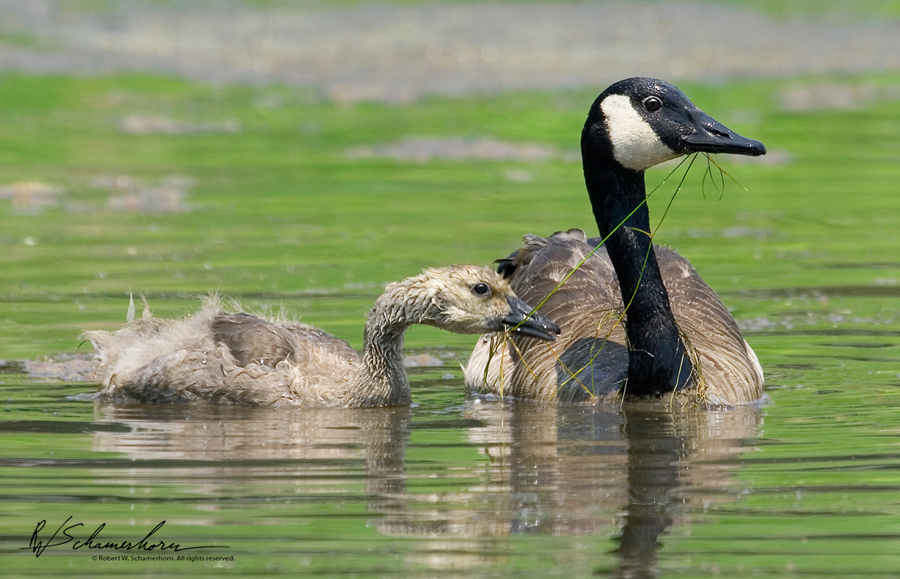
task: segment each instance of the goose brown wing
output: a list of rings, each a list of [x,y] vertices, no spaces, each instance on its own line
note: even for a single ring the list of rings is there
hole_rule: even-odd
[[[763,376],[758,361],[745,341],[735,319],[713,289],[705,283],[691,264],[672,249],[656,246],[657,258],[674,316],[681,332],[700,361],[700,372],[711,393],[734,403],[759,399],[763,392]]]
[[[559,400],[572,401],[607,395],[617,389],[627,373],[627,354],[622,326],[618,321],[623,308],[614,271],[604,248],[591,253],[592,248],[579,239],[563,234],[546,239],[528,235],[514,259],[515,271],[510,280],[513,290],[526,301],[539,307],[540,312],[560,325],[562,334],[554,344],[542,344],[534,340],[517,339],[513,359],[520,357],[526,363],[515,363],[510,388],[512,396],[535,397],[533,390],[540,391],[539,399],[554,397]]]

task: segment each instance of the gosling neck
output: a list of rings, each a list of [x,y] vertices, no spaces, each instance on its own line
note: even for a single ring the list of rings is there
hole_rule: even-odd
[[[376,301],[368,316],[365,328],[362,362],[355,381],[353,394],[349,402],[349,406],[362,407],[408,405],[411,401],[410,387],[404,365],[403,354],[404,334],[410,325],[419,321],[416,313],[404,303],[403,297],[409,288],[403,283],[395,283]]]
[[[643,171],[633,171],[617,165],[615,170],[608,169],[615,161],[610,160],[604,169],[601,163],[592,162],[590,155],[584,155],[585,179],[595,218],[618,278],[626,311],[625,324],[629,350],[628,382],[623,388],[625,394],[631,396],[652,396],[680,389],[690,384],[692,365],[672,313],[668,294],[663,282],[652,244]]]

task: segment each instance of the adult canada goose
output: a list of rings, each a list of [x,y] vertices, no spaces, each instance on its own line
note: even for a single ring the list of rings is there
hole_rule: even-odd
[[[426,324],[458,333],[481,333],[507,330],[545,340],[553,340],[560,328],[539,314],[528,315],[532,308],[513,295],[507,282],[489,268],[472,266],[455,266],[426,270],[421,274],[389,285],[369,313],[365,329],[363,352],[361,356],[346,342],[305,324],[269,321],[241,313],[225,313],[213,303],[185,320],[170,320],[147,317],[133,321],[114,333],[92,331],[85,334],[100,355],[101,401],[133,401],[158,403],[203,401],[256,405],[292,404],[305,406],[364,407],[410,404],[410,389],[402,358],[404,332],[412,324]]]
[[[595,401],[609,396],[652,397],[683,390],[693,398],[718,404],[738,404],[762,398],[763,376],[761,367],[730,313],[687,261],[672,250],[653,245],[645,190],[644,171],[654,165],[691,153],[727,153],[756,156],[766,153],[763,144],[736,134],[701,111],[679,89],[658,79],[630,78],[611,85],[594,102],[583,129],[581,144],[585,182],[601,237],[587,241],[578,229],[546,239],[526,235],[524,246],[498,267],[519,295],[562,326],[561,339],[549,348],[530,340],[516,339],[499,351],[489,336],[480,339],[465,373],[468,387],[522,398]],[[585,262],[580,264],[605,237],[606,241]],[[568,274],[572,274],[555,293],[556,288]]]

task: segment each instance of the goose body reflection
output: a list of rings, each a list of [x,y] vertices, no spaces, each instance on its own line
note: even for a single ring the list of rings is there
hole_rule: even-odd
[[[214,303],[185,320],[170,320],[148,317],[136,320],[114,333],[94,331],[85,334],[99,354],[100,401],[133,401],[157,403],[219,402],[259,406],[292,405],[322,407],[366,407],[410,404],[410,389],[402,358],[404,332],[412,324],[426,324],[457,333],[498,332],[508,330],[552,341],[559,327],[539,314],[528,315],[532,308],[513,295],[506,281],[487,267],[455,266],[426,270],[423,274],[389,285],[368,314],[361,356],[346,342],[305,324],[271,321],[241,313],[225,313]]]
[[[613,84],[596,98],[583,128],[581,144],[585,181],[601,238],[587,240],[579,229],[545,238],[528,235],[522,248],[500,263],[499,271],[509,278],[513,289],[562,326],[562,339],[550,347],[525,339],[501,345],[487,335],[478,342],[466,371],[466,382],[473,390],[526,399],[596,402],[612,398],[652,398],[678,392],[698,402],[726,405],[754,402],[763,396],[763,372],[754,352],[746,343],[732,315],[687,260],[672,250],[653,245],[643,171],[659,163],[691,153],[725,153],[754,156],[766,153],[762,143],[742,137],[703,113],[678,88],[657,79],[633,78]]]
[[[178,480],[191,496],[232,498],[207,504],[209,511],[230,510],[234,501],[254,504],[254,521],[281,520],[290,509],[308,524],[307,535],[321,539],[322,527],[333,530],[335,508],[351,528],[371,527],[382,535],[413,538],[410,557],[420,564],[457,569],[477,568],[492,557],[506,561],[509,544],[488,542],[520,535],[537,535],[557,557],[561,547],[580,540],[579,556],[590,570],[602,565],[614,577],[656,577],[656,555],[667,532],[692,525],[708,508],[739,500],[736,475],[760,430],[763,412],[751,406],[722,412],[693,409],[669,413],[656,404],[633,404],[621,409],[569,405],[517,404],[472,404],[459,415],[442,411],[437,414],[407,407],[366,409],[252,408],[223,405],[141,407],[101,405],[95,408],[97,422],[116,425],[94,431],[93,451],[125,455],[117,469],[104,463],[98,471],[119,489]]]

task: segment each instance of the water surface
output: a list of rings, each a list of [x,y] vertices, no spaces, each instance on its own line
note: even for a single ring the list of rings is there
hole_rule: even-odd
[[[14,576],[39,576],[56,569],[83,576],[249,573],[253,570],[331,576],[701,577],[730,576],[892,577],[900,560],[900,451],[897,324],[862,320],[846,330],[828,319],[847,311],[897,310],[897,297],[838,297],[813,316],[783,313],[785,294],[734,296],[743,307],[769,308],[771,316],[746,333],[765,361],[773,405],[713,411],[640,404],[599,408],[464,400],[460,371],[451,366],[412,368],[414,408],[351,410],[256,409],[221,406],[111,406],[73,399],[73,395],[94,390],[92,384],[38,381],[19,374],[4,375],[2,486],[4,533],[0,547]],[[86,548],[50,547],[37,558],[27,548],[36,523],[45,519],[54,528],[70,517],[85,525],[70,532],[82,541],[103,522],[102,539],[137,541],[163,520],[167,523],[155,535],[183,546],[221,546],[179,554],[233,557],[225,561],[94,561]]]
[[[587,108],[598,91],[524,92],[462,98],[435,97],[412,103],[336,105],[323,96],[282,86],[219,86],[139,74],[89,77],[0,75],[0,270],[0,357],[7,361],[0,369],[0,550],[8,576],[246,575],[281,571],[301,576],[416,577],[893,577],[900,566],[900,387],[900,209],[896,195],[900,172],[900,80],[894,73],[682,86],[700,106],[737,131],[765,142],[771,153],[751,165],[719,160],[747,191],[726,180],[724,194],[695,170],[654,235],[689,258],[738,319],[765,368],[770,406],[714,412],[645,405],[591,408],[466,401],[459,369],[474,339],[417,327],[408,333],[409,352],[444,364],[411,369],[415,408],[357,411],[96,405],[79,397],[97,386],[25,365],[90,353],[77,336],[85,330],[118,328],[124,321],[129,292],[146,297],[155,316],[183,316],[209,291],[239,297],[250,310],[285,310],[360,346],[364,315],[385,283],[450,263],[486,263],[513,250],[525,232],[546,234],[573,226],[595,231],[577,160],[571,159]],[[71,516],[72,534],[83,542],[99,527],[104,542],[138,541],[165,520],[154,536],[193,549],[179,554],[228,560],[103,561],[69,543],[35,553],[28,544],[41,520],[41,544]],[[376,151],[423,137],[437,143],[492,142],[559,152],[544,161],[439,158],[427,161],[349,155],[360,148]],[[827,97],[800,111],[782,104],[798,91],[806,95],[860,94],[846,109]],[[677,185],[672,178],[649,203],[656,227]],[[156,119],[156,131],[134,132],[134,119]],[[648,173],[659,184],[669,169]]]

